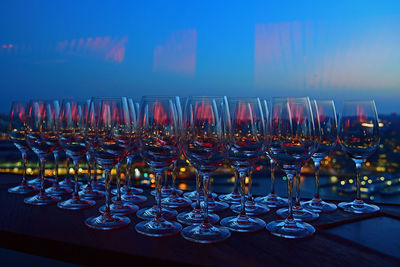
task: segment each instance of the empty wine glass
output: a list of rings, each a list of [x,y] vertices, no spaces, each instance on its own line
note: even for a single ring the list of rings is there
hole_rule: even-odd
[[[59,185],[59,174],[58,170],[59,162],[59,156],[62,151],[62,146],[58,143],[56,147],[53,151],[52,153],[53,153],[55,169],[54,181],[51,187],[47,188],[46,191],[49,195],[61,196],[70,194],[73,191],[70,189]],[[57,129],[59,129],[59,121],[60,105],[58,100],[52,100],[52,105],[54,109],[55,115],[55,121],[57,125]]]
[[[225,138],[226,131],[223,116],[223,112],[228,111],[229,107],[221,101],[216,101],[215,97],[190,97],[187,101],[185,109],[183,124],[182,144],[184,153],[187,158],[203,178],[204,201],[203,212],[203,221],[199,224],[194,224],[183,229],[181,233],[184,238],[191,241],[201,243],[213,243],[225,240],[230,237],[230,232],[225,228],[212,225],[209,221],[208,199],[209,193],[209,179],[216,169],[222,165],[225,159],[227,150]]]
[[[168,208],[181,208],[189,206],[192,202],[188,199],[180,196],[177,191],[175,181],[176,183],[177,171],[177,160],[176,158],[172,165],[172,171],[171,169],[172,179],[171,194],[167,197],[162,199],[161,201],[161,205]],[[177,95],[175,98],[175,104],[177,112],[178,122],[178,135],[180,154],[183,153],[182,150],[182,146],[181,142],[182,140],[182,136],[183,128],[182,130],[183,119],[182,108],[180,99]]]
[[[82,189],[79,193],[80,197],[85,199],[94,200],[99,199],[104,197],[105,195],[104,191],[98,190],[93,184],[94,177],[96,176],[96,170],[94,170],[95,162],[94,155],[94,151],[93,140],[95,140],[95,129],[87,128],[86,125],[88,121],[90,106],[91,100],[86,100],[84,104],[84,120],[85,128],[84,126],[85,135],[85,139],[86,151],[85,156],[88,168],[87,183]],[[94,175],[92,177],[92,171],[94,171]]]
[[[278,196],[275,191],[275,171],[277,166],[275,162],[269,155],[267,150],[265,154],[270,163],[270,167],[271,185],[269,194],[265,196],[256,198],[255,201],[260,204],[271,208],[276,207],[281,207],[289,205],[287,199]],[[270,106],[270,102],[266,100],[262,101],[263,106],[264,116],[266,121],[268,122],[270,114],[269,113]]]
[[[17,186],[8,189],[9,193],[23,194],[27,194],[38,190],[35,186],[29,185],[26,178],[27,154],[29,150],[29,146],[26,140],[27,122],[27,118],[28,114],[26,104],[23,102],[12,102],[10,114],[10,118],[8,128],[9,134],[9,138],[21,153],[23,165],[23,174],[21,184]]]
[[[315,167],[315,191],[313,199],[302,204],[303,207],[310,210],[314,212],[331,212],[337,209],[337,207],[335,204],[326,202],[321,199],[319,193],[319,178],[320,162],[335,148],[337,141],[337,123],[335,106],[333,100],[313,100],[311,104],[314,114],[318,114],[320,127],[321,139],[319,147],[317,151],[313,154],[312,159],[314,163]]]
[[[62,103],[59,119],[59,134],[60,142],[68,157],[72,159],[74,167],[74,177],[75,183],[74,190],[70,199],[58,203],[57,206],[62,209],[73,210],[80,210],[95,206],[95,201],[80,198],[79,193],[78,172],[79,174],[79,159],[85,156],[88,149],[86,145],[86,130],[87,108],[86,102],[65,99]]]
[[[378,118],[374,100],[369,101],[344,101],[343,110],[340,119],[339,129],[338,131],[340,144],[343,150],[354,162],[356,167],[357,185],[357,194],[355,200],[352,202],[342,202],[337,205],[345,211],[356,213],[370,213],[379,211],[379,207],[375,205],[366,203],[361,199],[360,192],[360,175],[362,163],[375,152],[379,145],[380,140]]]
[[[122,194],[122,200],[130,202],[136,204],[145,202],[148,199],[144,196],[140,196],[136,194],[143,193],[143,190],[132,186],[132,167],[134,159],[139,155],[139,142],[136,142],[136,147],[132,146],[133,149],[130,153],[126,158],[126,174],[127,178],[123,188],[121,190]],[[137,125],[140,108],[140,105],[135,103],[132,98],[128,98],[129,109],[131,116],[132,125],[133,129],[137,131],[138,129]]]
[[[229,149],[228,156],[232,163],[239,173],[240,180],[241,198],[240,212],[238,216],[232,216],[222,219],[220,223],[224,226],[233,231],[244,232],[252,232],[257,231],[265,227],[265,222],[258,218],[247,216],[245,184],[246,177],[249,177],[255,163],[265,150],[265,129],[266,131],[264,116],[259,98],[241,98],[239,99],[229,99],[229,104],[230,112],[227,122],[229,126],[228,143]],[[270,210],[264,206],[254,207],[256,205],[252,199],[251,193],[248,193],[248,198],[254,206],[250,209],[255,212],[256,208]],[[249,186],[248,191],[251,191],[251,186]],[[249,182],[250,185],[250,177]]]
[[[94,156],[98,164],[104,169],[105,175],[106,199],[105,208],[101,215],[88,218],[85,223],[88,227],[100,230],[108,230],[117,229],[128,225],[131,221],[128,217],[117,215],[112,213],[110,208],[111,204],[111,192],[110,188],[111,176],[111,171],[127,154],[132,141],[132,131],[129,111],[126,102],[121,98],[102,98],[104,99],[94,98],[90,103],[86,128],[88,133],[92,133],[91,137],[86,141],[92,143],[94,150]],[[139,208],[133,205],[135,209]]]
[[[37,195],[24,199],[25,204],[37,205],[39,206],[52,204],[58,202],[60,198],[46,194],[44,186],[44,179],[46,156],[50,154],[58,145],[58,138],[55,112],[51,102],[47,102],[38,100],[40,101],[31,101],[28,108],[29,112],[28,121],[27,125],[28,125],[26,138],[27,142],[34,152],[39,158],[39,170],[41,181],[40,191]]]
[[[159,237],[171,235],[179,233],[182,227],[179,223],[167,221],[163,216],[161,204],[161,182],[163,173],[176,159],[179,154],[179,126],[177,110],[173,98],[169,97],[143,97],[140,107],[139,123],[141,148],[141,155],[145,162],[155,171],[156,193],[156,216],[150,220],[138,223],[135,227],[136,231],[145,235]],[[138,213],[139,215],[150,211],[147,209],[141,209]]]
[[[266,228],[274,235],[289,238],[303,238],[311,235],[315,232],[315,228],[309,224],[301,221],[296,221],[293,217],[293,212],[292,208],[293,204],[292,191],[294,178],[301,168],[311,157],[317,148],[319,140],[319,135],[316,131],[312,112],[309,99],[307,98],[290,98],[286,99],[280,98],[274,98],[272,102],[270,116],[267,126],[267,142],[268,152],[272,159],[275,160],[286,174],[288,183],[288,200],[289,208],[288,217],[284,220],[273,221],[267,224]]]

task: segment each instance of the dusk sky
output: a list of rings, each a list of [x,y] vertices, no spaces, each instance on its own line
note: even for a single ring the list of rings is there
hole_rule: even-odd
[[[270,97],[277,96],[308,96],[321,99],[334,99],[339,107],[343,99],[375,99],[379,113],[400,112],[400,1],[144,1],[4,1],[0,2],[0,86],[2,94],[0,101],[0,112],[8,112],[12,100],[36,98],[53,98],[127,95],[134,97],[151,94],[254,96]]]

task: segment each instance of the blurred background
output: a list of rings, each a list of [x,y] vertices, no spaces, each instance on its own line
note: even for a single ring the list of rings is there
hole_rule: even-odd
[[[266,97],[283,96],[307,96],[318,99],[334,99],[339,114],[344,99],[375,99],[379,113],[382,139],[380,149],[363,165],[362,196],[376,202],[400,203],[400,116],[400,104],[400,1],[250,1],[79,1],[4,1],[0,2],[0,87],[2,93],[0,99],[0,172],[22,173],[20,154],[7,139],[8,114],[12,100],[47,99],[60,99],[68,97],[87,98],[94,96],[129,96],[137,99],[146,94],[254,96]],[[321,194],[324,199],[352,199],[354,195],[354,167],[352,162],[338,147],[332,155],[322,162]],[[254,174],[254,194],[265,194],[269,185],[269,163],[263,158],[258,165]],[[227,192],[233,189],[233,174],[228,165],[218,171],[214,178],[213,187],[216,192]],[[178,186],[182,189],[194,189],[193,170],[182,157],[179,166]],[[138,158],[135,167],[136,182],[151,186],[155,176]],[[303,169],[303,198],[311,197],[313,189],[313,163]],[[35,175],[37,171],[37,158],[30,153],[28,174]],[[286,195],[285,177],[279,173],[277,193]],[[50,157],[46,175],[53,175]],[[68,169],[62,164],[61,173],[66,173]],[[86,166],[82,164],[82,176]]]

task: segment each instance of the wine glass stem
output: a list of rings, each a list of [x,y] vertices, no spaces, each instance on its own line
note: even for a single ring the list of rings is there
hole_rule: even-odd
[[[271,189],[270,194],[275,194],[275,163],[271,158],[270,162],[271,170]]]
[[[300,207],[300,170],[299,170],[297,171],[296,172],[295,180],[296,186],[296,190],[295,203],[295,207]]]
[[[74,188],[73,199],[78,200],[79,200],[79,189],[78,178],[79,164],[78,159],[74,159],[73,161],[74,167],[74,183],[75,181]]]
[[[239,177],[237,170],[235,169],[233,169],[234,175],[234,187],[233,192],[236,194],[240,193],[239,192],[239,188],[238,190],[239,184],[239,180],[238,175]]]
[[[129,191],[131,187],[132,170],[132,165],[133,161],[132,157],[128,156],[127,159],[126,167],[127,179],[127,187]]]
[[[319,195],[319,181],[320,165],[320,160],[315,159],[314,161],[315,169],[315,186],[314,199],[318,199],[320,198]]]
[[[66,160],[66,178],[64,179],[69,180],[70,178],[69,176],[70,172],[69,174],[70,166],[70,159],[67,155]]]
[[[87,152],[86,156],[88,168],[88,181],[86,189],[87,187],[87,189],[91,189],[92,185],[92,158],[90,154],[88,153]]]
[[[207,175],[203,175],[203,181],[204,199],[204,209],[203,214],[204,212],[204,217],[203,224],[205,224],[209,223],[208,218],[208,205],[209,197],[208,199],[209,191],[209,176]]]
[[[55,168],[55,180],[54,184],[57,188],[59,184],[59,174],[58,170],[59,162],[59,154],[58,152],[54,152],[53,154],[54,158]]]
[[[239,174],[240,180],[240,184],[241,202],[241,208],[240,217],[247,217],[246,213],[245,204],[245,189],[246,185],[245,183],[245,179],[247,175],[247,172],[245,171],[240,171]]]
[[[289,211],[287,220],[293,220],[293,200],[292,196],[293,190],[293,174],[291,173],[287,173],[288,187],[288,203]]]
[[[111,169],[106,169],[104,170],[105,176],[105,184],[106,194],[105,211],[103,215],[107,217],[111,215],[110,209],[111,199],[111,191],[110,184],[111,178],[110,173],[111,175]]]
[[[155,194],[156,202],[156,215],[155,219],[157,220],[161,219],[162,215],[161,198],[162,177],[163,173],[162,171],[158,171],[157,170],[155,179],[156,195]]]
[[[40,195],[45,195],[44,180],[45,164],[46,161],[44,157],[40,157],[39,162],[40,177],[41,181],[40,190]]]
[[[175,161],[172,167],[172,190],[171,195],[175,196],[176,194],[176,187],[175,189],[176,182],[176,178],[177,174],[176,176],[177,168],[177,161]]]
[[[357,191],[356,200],[361,200],[360,190],[361,180],[361,162],[357,162],[355,163],[356,165],[356,174],[357,184],[356,188],[357,186]]]
[[[28,184],[27,183],[26,177],[27,161],[27,155],[26,151],[25,151],[21,152],[21,153],[23,165],[23,173],[22,180],[21,184],[24,185]]]
[[[117,201],[121,201],[121,165],[119,162],[116,166],[116,173],[117,189]]]
[[[196,209],[200,210],[201,208],[201,203],[200,205],[201,201],[200,199],[201,191],[201,177],[200,173],[196,171]]]

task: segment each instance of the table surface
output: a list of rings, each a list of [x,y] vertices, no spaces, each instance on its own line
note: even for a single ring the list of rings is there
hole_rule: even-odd
[[[189,242],[179,235],[162,238],[151,238],[138,234],[134,229],[134,225],[141,221],[134,215],[130,216],[131,224],[123,229],[111,231],[98,231],[87,228],[84,224],[85,219],[98,213],[98,209],[105,201],[100,199],[94,208],[81,211],[67,211],[59,209],[55,206],[35,207],[24,204],[23,200],[26,196],[7,193],[8,188],[18,184],[18,177],[13,175],[0,174],[0,243],[2,248],[14,250],[39,256],[77,264],[92,265],[111,263],[144,262],[163,264],[185,265],[189,264],[213,266],[224,264],[256,266],[267,265],[315,265],[342,266],[357,265],[372,266],[378,264],[389,266],[400,266],[400,250],[385,250],[385,245],[398,244],[399,232],[394,228],[387,232],[385,224],[386,220],[392,225],[400,225],[400,205],[380,205],[382,212],[366,215],[356,215],[339,210],[329,214],[324,214],[316,221],[312,223],[317,229],[316,234],[309,238],[300,240],[290,240],[272,236],[266,229],[253,233],[239,233],[233,232],[229,240],[216,244],[200,244]],[[376,229],[369,236],[365,230],[361,231],[363,237],[347,234],[357,228],[364,229]],[[268,222],[277,219],[274,208],[269,213],[259,217]],[[145,194],[150,199],[140,207],[153,205],[152,198],[146,188]],[[221,218],[232,215],[229,209],[219,214]],[[378,221],[378,228],[376,218],[383,219]],[[381,240],[380,232],[384,233]]]

